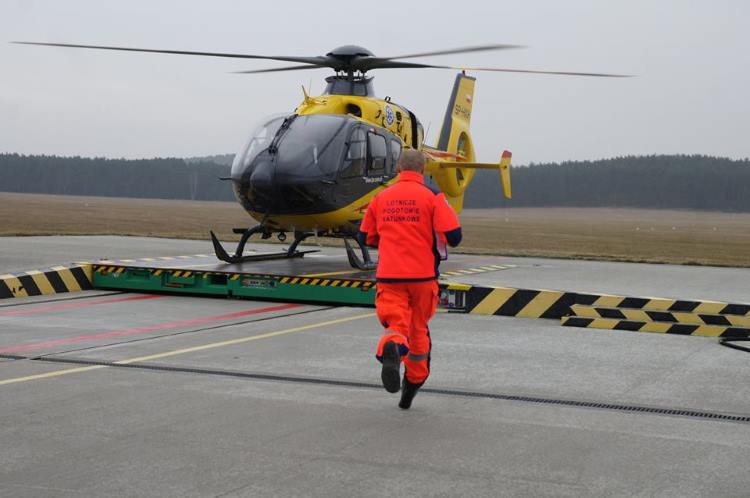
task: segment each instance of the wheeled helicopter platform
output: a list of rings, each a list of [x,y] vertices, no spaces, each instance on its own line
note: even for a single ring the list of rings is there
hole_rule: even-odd
[[[439,307],[446,311],[488,315],[555,319],[565,326],[598,328],[715,337],[725,340],[746,340],[750,335],[750,304],[736,304],[714,301],[689,301],[672,299],[632,297],[593,293],[486,286],[461,283],[462,277],[514,268],[513,264],[498,264],[496,257],[460,254],[452,256],[441,264]],[[362,306],[374,306],[376,287],[374,272],[350,268],[346,254],[331,247],[320,251],[306,250],[303,258],[260,260],[230,264],[217,261],[214,255],[204,254],[182,256],[100,261],[90,266],[93,288],[137,292],[213,296],[307,303]]]
[[[239,263],[225,263],[208,254],[100,261],[92,265],[92,283],[94,288],[133,291],[217,296],[354,305],[374,305],[375,285],[374,270],[360,270],[349,267],[347,256],[339,251],[328,250],[308,253],[301,258],[262,260]],[[456,255],[441,264],[440,305],[450,310],[463,311],[466,306],[465,294],[470,286],[447,281],[467,275],[505,270],[514,265],[498,264],[480,256]]]

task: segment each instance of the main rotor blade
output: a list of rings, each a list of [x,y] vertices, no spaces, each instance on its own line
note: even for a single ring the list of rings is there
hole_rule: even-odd
[[[231,72],[234,74],[247,74],[266,73],[275,72],[290,71],[301,70],[318,69],[323,68],[329,66],[317,65],[297,65],[295,66],[290,66],[275,68],[263,69],[257,70],[237,71]]]
[[[407,62],[395,60],[379,58],[364,57],[353,60],[351,64],[360,70],[368,71],[373,69],[392,68],[436,68],[442,66],[435,66],[427,64]]]
[[[628,75],[604,73],[580,72],[556,71],[530,70],[503,68],[470,67],[466,66],[450,66],[425,64],[394,61],[385,61],[377,63],[368,69],[399,68],[425,68],[448,69],[464,71],[479,71],[502,72],[553,75],[585,76],[592,77],[614,77],[621,78],[632,77],[632,75]]]
[[[426,66],[429,67],[458,70],[477,71],[502,72],[534,74],[557,75],[579,76],[596,77],[602,77],[625,78],[633,77],[633,75],[629,75],[605,73],[577,72],[561,71],[529,70],[505,68],[466,67],[447,66]]]
[[[452,54],[467,53],[485,51],[509,49],[526,48],[524,45],[500,44],[489,44],[491,45],[486,45],[462,47],[426,52],[409,54],[383,58],[381,59],[401,59],[421,57],[434,56]]]
[[[69,48],[79,48],[103,50],[135,52],[148,53],[156,53],[182,55],[207,56],[212,57],[275,60],[289,62],[294,62],[307,64],[326,65],[327,59],[319,56],[313,57],[273,56],[267,56],[247,54],[209,52],[187,51],[163,49],[151,49],[127,47],[104,46],[60,43],[31,42],[22,41],[14,41],[10,43],[28,45],[47,46]]]

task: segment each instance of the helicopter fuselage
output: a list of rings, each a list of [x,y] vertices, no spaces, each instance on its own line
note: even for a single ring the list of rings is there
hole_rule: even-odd
[[[396,179],[396,162],[403,148],[418,148],[423,139],[422,126],[411,111],[390,101],[367,96],[347,95],[325,95],[312,97],[306,97],[293,114],[271,118],[261,125],[235,159],[231,177],[236,198],[251,216],[270,230],[280,232],[308,231],[331,236],[352,236],[372,197]]]

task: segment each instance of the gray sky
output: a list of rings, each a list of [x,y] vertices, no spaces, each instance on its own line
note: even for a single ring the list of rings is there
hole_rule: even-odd
[[[750,57],[750,2],[743,0],[682,0],[454,1],[304,2],[176,1],[0,0],[0,152],[119,157],[185,156],[235,152],[261,117],[294,109],[301,99],[301,83],[320,93],[328,69],[261,75],[234,75],[230,71],[271,67],[284,63],[20,46],[4,43],[13,39],[280,55],[317,55],[343,44],[360,44],[380,56],[486,43],[528,44],[528,49],[429,58],[425,62],[555,70],[614,72],[639,75],[630,79],[613,79],[478,73],[472,127],[479,160],[497,160],[504,147],[513,151],[515,163],[601,158],[629,154],[695,153],[742,158],[750,156]],[[412,109],[429,130],[428,142],[435,142],[454,77],[452,70],[376,70],[376,92]]]

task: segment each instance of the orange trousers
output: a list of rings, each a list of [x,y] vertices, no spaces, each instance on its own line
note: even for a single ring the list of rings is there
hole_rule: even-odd
[[[438,300],[438,289],[437,280],[418,282],[402,282],[392,283],[378,282],[375,303],[378,317],[385,330],[377,346],[376,358],[381,362],[383,349],[386,342],[392,341],[399,345],[402,360],[405,366],[405,377],[413,384],[422,385],[429,375],[430,365],[431,342],[428,323],[435,313]]]

